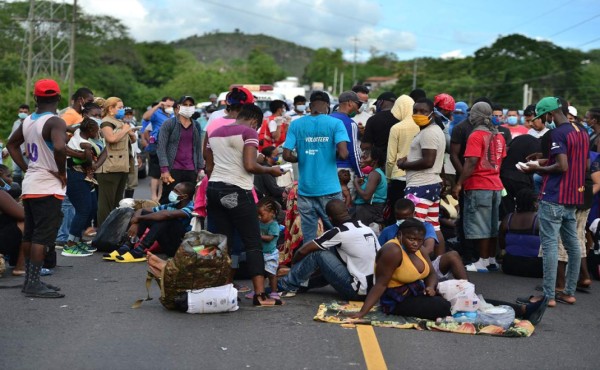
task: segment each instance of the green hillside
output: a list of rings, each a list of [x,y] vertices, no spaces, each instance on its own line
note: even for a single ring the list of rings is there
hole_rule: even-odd
[[[314,50],[286,41],[262,34],[251,35],[240,32],[226,33],[215,32],[217,33],[208,33],[201,36],[194,36],[173,42],[172,45],[177,48],[184,49],[192,53],[201,63],[211,63],[220,60],[228,63],[232,60],[246,60],[253,49],[257,49],[273,57],[276,63],[283,68],[286,75],[302,77],[314,54]]]

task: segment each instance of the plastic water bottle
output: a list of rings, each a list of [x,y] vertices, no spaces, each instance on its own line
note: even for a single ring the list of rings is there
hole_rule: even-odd
[[[472,323],[476,321],[478,316],[477,312],[463,311],[459,311],[452,315],[456,322],[468,322]]]

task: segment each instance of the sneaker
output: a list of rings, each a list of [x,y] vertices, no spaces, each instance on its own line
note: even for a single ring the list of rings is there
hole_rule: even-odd
[[[53,274],[53,271],[51,269],[43,268],[42,268],[40,272],[40,276],[48,276]]]
[[[88,251],[87,248],[83,248],[78,244],[70,248],[69,248],[65,246],[62,251],[60,255],[67,257],[85,257],[90,256],[94,253]]]
[[[470,264],[465,266],[466,271],[471,272],[476,272],[485,273],[489,272],[487,268],[485,267],[478,266],[476,263],[472,263]]]
[[[498,265],[496,264],[490,264],[486,267],[488,271],[498,271],[499,269]]]
[[[55,249],[63,249],[64,247],[67,243],[66,241],[57,241],[59,240],[55,241]]]
[[[97,248],[93,247],[91,244],[83,243],[82,242],[82,247],[86,249],[88,252],[93,253],[97,251]]]

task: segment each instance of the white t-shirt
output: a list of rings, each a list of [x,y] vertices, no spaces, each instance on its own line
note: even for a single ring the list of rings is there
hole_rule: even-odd
[[[422,170],[406,170],[407,186],[422,186],[436,184],[442,181],[440,175],[443,167],[446,144],[446,140],[445,135],[441,128],[435,123],[431,123],[417,134],[412,141],[407,159],[409,163],[423,158],[422,153],[422,149],[432,149],[436,150],[436,158],[434,164],[431,168]]]
[[[349,273],[353,276],[353,281],[352,286],[359,295],[366,295],[368,289],[373,285],[374,279],[374,270],[376,254],[380,247],[377,237],[371,229],[358,220],[345,223],[341,226],[329,230],[313,241],[322,249],[327,250],[335,247],[341,259],[345,263]]]
[[[540,131],[536,131],[535,129],[531,128],[530,130],[529,128],[528,134],[536,138],[540,138],[549,130],[548,128],[544,128],[544,129]]]

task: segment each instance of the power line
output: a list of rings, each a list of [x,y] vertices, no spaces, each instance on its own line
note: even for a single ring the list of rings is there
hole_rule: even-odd
[[[594,39],[584,43],[577,46],[578,48],[595,42],[600,40],[600,37]]]
[[[553,37],[563,33],[577,27],[594,19],[598,17],[600,17],[600,13],[599,13],[587,19],[571,26],[564,29],[556,33],[549,36],[549,37]]]

